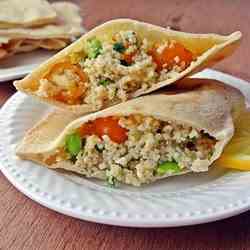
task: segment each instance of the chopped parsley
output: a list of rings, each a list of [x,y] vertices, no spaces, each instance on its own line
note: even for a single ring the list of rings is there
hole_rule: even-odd
[[[117,186],[116,185],[116,178],[113,176],[108,176],[106,180],[106,181],[108,185],[108,186],[113,187]]]
[[[116,179],[110,172],[110,170],[106,170],[106,181],[107,185],[111,187],[115,187],[116,185],[117,180]]]
[[[208,154],[208,159],[210,160],[212,157],[214,153],[214,152],[213,148]]]
[[[117,42],[117,43],[114,44],[113,47],[114,50],[120,53],[123,53],[126,49],[122,43]]]
[[[112,82],[111,80],[107,78],[108,79],[101,79],[98,83],[98,84],[106,87],[108,85]]]

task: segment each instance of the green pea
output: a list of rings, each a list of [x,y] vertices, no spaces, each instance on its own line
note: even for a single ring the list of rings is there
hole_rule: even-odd
[[[157,168],[156,170],[157,174],[162,175],[168,173],[177,173],[181,171],[179,170],[181,170],[179,166],[176,162],[172,161],[166,161],[162,163],[161,163]]]
[[[70,154],[72,156],[77,156],[81,149],[82,145],[82,141],[79,135],[80,134],[74,133],[69,135],[66,138],[66,149]]]

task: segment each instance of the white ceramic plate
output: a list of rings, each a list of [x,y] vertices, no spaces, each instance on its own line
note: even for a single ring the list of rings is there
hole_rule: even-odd
[[[41,118],[48,111],[48,107],[18,92],[5,104],[0,113],[0,164],[3,173],[16,188],[35,201],[45,206],[61,213],[85,220],[108,224],[135,227],[165,227],[195,224],[217,220],[238,214],[249,209],[250,203],[250,172],[239,172],[213,168],[207,173],[189,175],[170,178],[145,187],[135,188],[124,186],[117,188],[110,188],[101,182],[89,180],[78,177],[77,181],[56,171],[50,170],[28,161],[23,161],[15,157],[14,150],[17,143],[23,136],[25,131]],[[201,77],[215,78],[241,89],[249,100],[250,97],[250,87],[247,82],[213,70],[207,70],[197,75]]]
[[[9,58],[0,61],[0,82],[16,79],[20,78],[29,73],[38,66],[38,65],[46,60],[56,53],[55,51],[48,51],[40,49],[40,50],[31,51],[31,52],[17,54],[12,56]]]

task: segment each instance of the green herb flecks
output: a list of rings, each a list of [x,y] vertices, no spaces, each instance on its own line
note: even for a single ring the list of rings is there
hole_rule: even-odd
[[[214,153],[214,152],[213,148],[208,154],[208,159],[210,160],[212,157]]]
[[[107,86],[112,82],[110,79],[103,79],[99,81],[98,84],[106,87]]]
[[[115,187],[116,185],[117,180],[116,179],[110,172],[110,170],[106,170],[106,181],[107,185],[111,187]]]
[[[89,39],[87,42],[88,51],[86,52],[88,52],[88,56],[90,59],[94,59],[95,58],[101,53],[102,49],[102,45],[101,41],[96,38],[91,38],[93,39]]]
[[[117,43],[114,44],[113,47],[114,50],[120,53],[123,53],[126,49],[122,43],[117,42]]]
[[[116,178],[113,176],[109,176],[109,178],[108,176],[106,180],[108,185],[108,186],[113,187],[117,186],[116,185]]]

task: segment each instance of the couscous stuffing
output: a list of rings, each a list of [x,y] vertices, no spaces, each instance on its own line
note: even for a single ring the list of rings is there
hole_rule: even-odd
[[[129,115],[131,116],[98,118],[96,120],[85,123],[73,133],[68,135],[63,146],[45,158],[46,163],[58,167],[62,164],[74,164],[80,173],[88,177],[93,177],[101,179],[106,179],[110,185],[114,185],[118,182],[139,186],[145,183],[149,183],[166,174],[178,173],[184,170],[190,170],[196,172],[207,171],[209,164],[209,160],[213,155],[216,139],[205,133],[189,126],[169,121],[162,121],[150,116],[136,115]],[[196,167],[202,165],[203,167]]]
[[[101,41],[95,36],[87,41],[87,49],[70,54],[66,61],[56,65],[40,80],[39,87],[36,91],[36,95],[49,98],[72,105],[83,104],[90,104],[98,110],[113,103],[122,102],[126,101],[130,95],[138,90],[146,90],[160,81],[175,77],[188,67],[192,62],[196,60],[192,52],[187,49],[181,44],[173,40],[159,41],[159,44],[150,44],[146,38],[140,38],[137,33],[131,30],[125,30],[113,35],[112,41]]]

